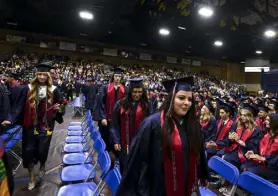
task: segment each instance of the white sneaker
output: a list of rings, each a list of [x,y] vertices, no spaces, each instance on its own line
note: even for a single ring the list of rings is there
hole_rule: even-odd
[[[30,190],[33,190],[35,187],[35,182],[31,183],[29,181],[28,190],[32,191]]]

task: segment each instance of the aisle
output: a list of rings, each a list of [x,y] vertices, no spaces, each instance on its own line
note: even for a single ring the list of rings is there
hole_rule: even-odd
[[[54,196],[56,195],[61,183],[60,178],[60,173],[61,169],[59,166],[62,162],[61,155],[64,138],[65,138],[67,133],[66,129],[70,121],[72,121],[72,107],[67,107],[65,116],[64,117],[64,123],[60,124],[56,123],[55,130],[52,137],[51,146],[49,150],[48,159],[46,165],[46,175],[43,181],[40,186],[32,191],[27,190],[29,180],[28,175],[28,170],[21,166],[17,172],[15,178],[15,187],[14,196]],[[35,171],[37,172],[40,164],[38,164]]]

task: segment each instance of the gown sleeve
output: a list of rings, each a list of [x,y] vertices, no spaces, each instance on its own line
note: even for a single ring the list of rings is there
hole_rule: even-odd
[[[100,107],[100,113],[101,119],[106,119],[106,113],[105,109],[106,101],[107,94],[107,90],[106,86],[102,86],[104,87],[101,87],[100,92],[100,100],[101,98]]]
[[[62,99],[62,95],[59,89],[57,87],[53,92],[53,104],[60,103],[58,102],[62,101],[63,97]],[[62,124],[63,122],[63,116],[65,113],[65,108],[63,105],[61,110],[57,110],[56,112],[55,119],[59,124]]]
[[[8,118],[10,111],[10,103],[9,98],[6,92],[6,89],[4,87],[0,86],[0,103],[1,111],[0,109],[1,113],[0,115],[1,117],[1,121],[5,121],[4,120]],[[3,122],[0,122],[0,124],[1,123]]]
[[[152,115],[155,111],[153,104],[149,101],[148,101],[149,115],[148,116]]]
[[[260,129],[256,128],[255,129],[252,135],[245,143],[246,147],[245,145],[245,149],[249,151],[249,150],[255,152],[253,153],[258,153],[258,148],[261,137],[261,133]]]
[[[13,123],[17,123],[20,121],[21,117],[21,115],[23,111],[25,104],[26,99],[27,97],[27,93],[29,89],[28,86],[14,86],[12,90],[12,97],[13,103],[11,103],[11,107],[9,117],[8,115],[8,120]]]
[[[150,192],[151,182],[149,182],[150,177],[148,175],[148,167],[149,163],[148,156],[150,148],[151,140],[150,142],[151,134],[153,129],[150,117],[145,119],[141,125],[137,135],[134,139],[131,146],[131,150],[129,155],[127,159],[126,165],[122,179],[121,183],[118,188],[116,196],[149,196]]]
[[[115,105],[112,112],[112,118],[110,126],[111,127],[110,130],[111,131],[113,144],[120,144],[120,137],[121,139],[120,135],[121,131],[120,124],[120,102],[118,101]]]

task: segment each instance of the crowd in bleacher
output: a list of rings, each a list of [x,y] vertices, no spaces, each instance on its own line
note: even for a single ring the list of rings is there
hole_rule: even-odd
[[[251,192],[239,178],[239,173],[249,171],[275,184],[278,180],[278,138],[277,129],[278,117],[276,108],[278,99],[274,94],[268,93],[249,96],[242,85],[229,82],[206,73],[186,73],[182,69],[156,68],[147,66],[131,65],[120,65],[106,64],[99,61],[88,61],[82,60],[74,61],[65,57],[47,56],[40,57],[34,54],[17,54],[1,63],[1,73],[2,91],[7,93],[9,104],[9,111],[2,112],[2,127],[0,135],[5,142],[7,153],[21,139],[20,128],[10,131],[11,124],[22,124],[21,119],[11,119],[12,113],[16,107],[15,104],[20,100],[15,100],[15,95],[22,92],[22,85],[27,84],[30,78],[23,77],[29,73],[34,73],[35,65],[42,61],[51,61],[52,68],[48,70],[51,74],[53,83],[62,93],[65,98],[73,101],[73,94],[81,98],[80,92],[85,96],[85,107],[88,111],[83,122],[72,123],[69,127],[68,136],[65,140],[63,163],[65,167],[62,171],[61,179],[64,184],[85,181],[85,184],[68,185],[61,188],[58,195],[78,195],[82,189],[89,191],[91,195],[96,189],[95,183],[93,190],[91,181],[95,176],[94,165],[85,163],[92,163],[92,158],[86,152],[90,151],[89,145],[84,145],[93,140],[93,149],[99,154],[97,162],[100,166],[103,173],[102,179],[108,183],[115,183],[119,185],[122,173],[125,182],[129,175],[125,172],[131,172],[129,166],[120,162],[121,171],[114,169],[110,171],[110,165],[113,165],[115,160],[107,152],[112,152],[119,158],[119,152],[122,146],[117,142],[117,132],[122,128],[123,124],[114,121],[120,118],[121,106],[117,107],[123,99],[116,99],[111,108],[111,99],[109,103],[110,89],[112,83],[114,89],[119,93],[118,87],[123,86],[123,93],[121,98],[126,98],[130,96],[127,92],[134,92],[127,89],[146,89],[146,96],[150,104],[148,112],[149,119],[155,118],[151,114],[160,110],[167,101],[173,89],[169,90],[165,85],[164,81],[175,79],[192,77],[194,81],[192,83],[193,105],[196,109],[196,118],[200,126],[206,155],[211,170],[207,178],[211,185],[220,178],[214,174],[215,172],[223,176],[233,185],[242,182],[241,186]],[[225,172],[215,168],[215,164],[219,164],[223,163],[225,168],[235,171],[236,180],[226,176]],[[133,144],[134,148],[131,153],[139,152],[134,149],[139,139],[135,135],[129,140],[129,145]],[[119,84],[114,83],[116,79],[115,68],[121,69]],[[233,191],[226,187],[220,187],[219,191],[226,195]],[[136,92],[140,101],[145,92]],[[119,186],[122,194],[125,184]],[[133,160],[128,156],[128,163],[132,164]],[[142,82],[142,86],[137,84],[133,87],[131,86],[138,82]],[[172,102],[169,99],[168,111]],[[126,154],[130,153],[126,142],[127,150]],[[102,190],[102,184],[96,188]],[[98,121],[98,127],[93,123]],[[76,176],[77,170],[81,174]],[[180,84],[176,83],[176,88]],[[132,113],[131,118],[135,118]],[[16,133],[16,138],[12,135]],[[135,99],[133,95],[131,100]],[[97,131],[99,126],[100,132]],[[21,163],[21,159],[17,157]]]

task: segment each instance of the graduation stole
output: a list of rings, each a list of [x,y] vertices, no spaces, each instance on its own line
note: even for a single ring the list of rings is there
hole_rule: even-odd
[[[209,121],[205,122],[200,122],[201,128],[203,129],[207,127]]]
[[[120,118],[121,136],[121,144],[123,149],[128,149],[134,136],[135,136],[139,128],[145,117],[142,111],[142,107],[140,102],[137,107],[135,119],[135,129],[134,131],[132,125],[134,124],[132,123],[133,121],[131,109],[125,110],[121,105],[120,110]]]
[[[166,151],[164,149],[164,166],[165,180],[166,190],[167,196],[183,196],[187,195],[190,196],[196,194],[196,196],[198,191],[197,180],[197,158],[194,152],[190,149],[189,170],[187,193],[185,187],[185,179],[188,176],[184,176],[185,172],[184,169],[184,165],[189,163],[184,163],[184,154],[181,140],[180,136],[179,131],[173,119],[172,121],[174,125],[174,129],[172,134],[171,161],[169,158]],[[164,110],[160,115],[161,124],[162,130],[164,126]]]
[[[233,125],[233,122],[230,118],[228,121],[224,126],[222,129],[223,130],[220,130],[222,123],[223,125],[223,120],[221,119],[218,124],[217,131],[216,136],[217,134],[217,138],[216,141],[223,140],[229,132],[232,125]]]
[[[40,108],[36,108],[39,109],[36,111],[35,108],[31,107],[30,104],[29,98],[30,94],[30,89],[27,94],[24,113],[24,126],[27,127],[33,127],[36,120],[36,112],[41,111],[40,112],[40,115],[42,119],[40,122],[36,122],[41,126],[42,129],[46,129],[47,127],[47,123],[51,123],[55,115],[55,112],[53,107],[47,102],[46,98],[42,99],[40,102]],[[35,129],[34,134],[37,135],[38,133],[37,131],[37,134]],[[47,134],[49,134],[49,130],[45,130],[47,131]],[[46,117],[46,119],[43,118]],[[47,109],[46,107],[47,105]]]
[[[115,99],[115,92],[114,83],[110,83],[108,86],[107,92],[106,107],[106,116],[107,120],[111,120],[112,118],[112,111],[116,102]],[[120,84],[119,89],[117,96],[117,100],[119,100],[123,98],[124,98],[125,89],[123,85],[121,85]]]
[[[260,154],[261,156],[270,155],[276,155],[274,154],[278,152],[278,136],[276,136],[273,138],[270,137],[272,136],[268,133],[267,133],[260,142]]]
[[[237,128],[236,132],[240,138],[240,140],[242,140],[244,142],[250,138],[253,133],[255,129],[254,127],[252,130],[251,130],[247,128],[242,135],[243,129],[244,128]],[[226,151],[230,152],[234,150],[238,147],[239,147],[238,150],[238,156],[243,164],[246,160],[246,158],[245,158],[241,149],[242,148],[240,148],[238,143],[233,143],[232,145],[226,148]]]

